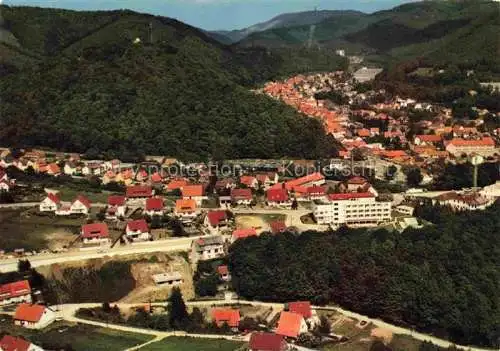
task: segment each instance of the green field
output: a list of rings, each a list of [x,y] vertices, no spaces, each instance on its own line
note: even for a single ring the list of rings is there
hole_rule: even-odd
[[[41,331],[29,330],[13,326],[12,322],[10,318],[2,315],[0,322],[0,335],[7,334],[20,336],[46,349],[58,349],[63,348],[69,345],[76,351],[121,351],[134,346],[139,345],[151,340],[150,336],[125,332],[78,324],[79,325],[64,323],[55,323]]]
[[[162,341],[150,344],[140,349],[142,351],[214,351],[235,351],[242,347],[243,343],[220,339],[203,339],[184,337],[171,337]]]
[[[48,234],[58,233],[70,240],[77,237],[70,233],[77,233],[84,222],[84,218],[73,218],[49,216],[42,216],[35,214],[36,210],[26,210],[0,209],[0,247],[8,252],[18,248],[24,248],[27,250],[38,250],[48,248],[50,241],[47,237]],[[60,241],[61,237],[53,238]]]
[[[107,203],[108,196],[114,193],[106,191],[99,192],[81,191],[72,187],[66,186],[62,186],[57,188],[59,192],[58,194],[62,201],[72,201],[79,195],[83,195],[89,199],[93,203]]]

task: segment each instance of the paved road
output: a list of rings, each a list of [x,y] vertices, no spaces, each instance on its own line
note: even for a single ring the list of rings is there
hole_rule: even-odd
[[[316,309],[335,311],[351,318],[368,321],[378,327],[390,330],[393,334],[399,334],[408,335],[418,340],[431,342],[441,347],[446,348],[454,345],[459,349],[473,351],[494,351],[494,349],[481,348],[457,345],[449,341],[401,327],[390,324],[378,319],[374,319],[357,313],[346,310],[336,306],[312,306]],[[120,330],[152,335],[162,339],[169,336],[178,335],[183,335],[196,337],[215,338],[224,338],[232,340],[242,340],[227,336],[198,334],[186,334],[182,332],[161,332],[148,329],[135,328],[118,325],[112,325],[104,323],[84,320],[73,316],[79,308],[88,308],[97,307],[101,305],[100,303],[88,303],[86,304],[70,304],[60,305],[55,308],[59,310],[60,316],[64,319],[70,321],[89,324]],[[189,306],[208,306],[224,304],[235,304],[239,303],[250,304],[254,306],[263,306],[283,309],[283,304],[256,301],[234,300],[191,301],[186,303]],[[145,302],[138,304],[117,304],[119,308],[127,308],[147,305]],[[153,303],[152,306],[165,306],[165,303]],[[138,348],[133,348],[132,351]]]
[[[27,257],[33,267],[48,265],[58,263],[107,257],[156,252],[166,252],[185,251],[190,248],[192,240],[199,238],[201,236],[194,236],[192,237],[167,239],[158,241],[140,243],[118,247],[102,252],[98,248],[75,251],[59,254],[43,254]],[[0,272],[9,272],[17,270],[18,258],[14,259],[8,259],[0,261]]]

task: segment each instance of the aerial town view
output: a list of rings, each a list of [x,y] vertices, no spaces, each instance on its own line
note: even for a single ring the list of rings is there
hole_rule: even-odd
[[[87,0],[0,0],[0,351],[500,351],[500,2],[491,0],[314,0]]]

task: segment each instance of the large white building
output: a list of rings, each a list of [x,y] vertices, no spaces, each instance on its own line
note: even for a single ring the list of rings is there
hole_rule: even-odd
[[[318,200],[314,201],[313,214],[318,224],[345,225],[360,227],[363,226],[373,226],[391,220],[391,202],[385,201],[377,201],[374,194],[367,192],[365,193],[356,193],[330,194],[326,201]]]

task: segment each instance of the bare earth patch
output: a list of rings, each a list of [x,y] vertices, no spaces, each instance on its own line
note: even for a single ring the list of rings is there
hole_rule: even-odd
[[[390,330],[382,328],[374,328],[371,332],[371,336],[382,339],[385,344],[389,344],[392,340],[393,336],[393,334]]]
[[[264,219],[257,215],[239,215],[237,216],[236,217],[236,227],[239,228],[243,229],[256,228],[258,232],[259,231],[264,231],[269,230],[269,226],[264,220]]]
[[[48,243],[48,248],[53,251],[61,250],[63,247],[68,247],[76,238],[76,236],[68,230],[63,229],[59,229],[51,233],[46,234],[45,237]]]

